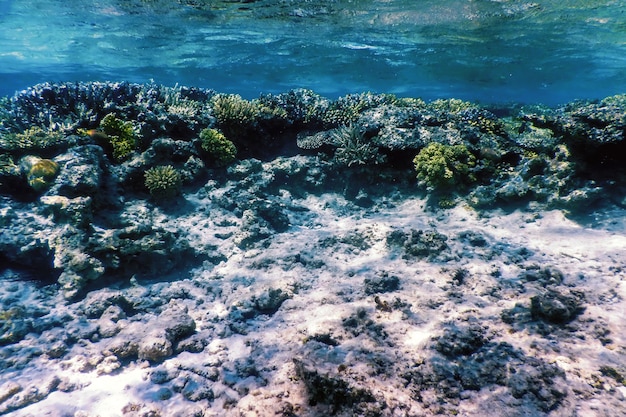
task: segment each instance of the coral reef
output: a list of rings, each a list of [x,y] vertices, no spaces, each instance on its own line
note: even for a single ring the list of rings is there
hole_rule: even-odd
[[[124,199],[132,199],[148,190],[157,202],[179,194],[183,183],[195,190],[209,177],[218,184],[226,178],[251,184],[248,192],[216,199],[223,208],[237,210],[243,226],[233,234],[241,248],[251,247],[291,224],[282,207],[267,202],[267,190],[279,185],[257,185],[297,182],[302,186],[296,193],[335,189],[357,205],[368,206],[376,194],[367,184],[403,186],[420,193],[419,184],[426,186],[425,192],[439,199],[439,207],[452,207],[463,201],[478,209],[510,204],[562,207],[574,212],[605,199],[619,206],[624,204],[622,179],[626,177],[620,157],[625,143],[623,132],[623,95],[594,102],[580,102],[553,109],[534,106],[495,110],[452,98],[428,103],[416,98],[400,98],[387,94],[357,93],[330,100],[304,89],[247,100],[235,95],[188,87],[95,82],[36,85],[0,102],[0,189],[7,198],[46,198],[28,203],[61,224],[69,224],[81,231],[84,240],[95,239],[89,225],[102,213],[121,213]],[[73,286],[82,287],[80,275],[96,276],[100,268],[90,261],[71,268]],[[32,244],[31,250],[53,257],[57,247],[43,240]],[[406,253],[420,253],[420,237],[412,244],[407,243]],[[34,236],[30,231],[15,241],[21,247]],[[24,185],[29,183],[38,191],[24,197]],[[24,264],[25,258],[9,249],[10,258]],[[333,175],[334,169],[346,167],[344,176]],[[261,161],[276,161],[276,167],[269,169]],[[93,254],[81,243],[79,251]],[[100,254],[94,258],[102,262],[106,256]],[[120,228],[117,220],[110,227]],[[213,170],[228,165],[227,170]]]
[[[236,146],[222,134],[222,133],[215,129],[205,129],[200,132],[200,145],[203,150],[208,153],[209,156],[217,166],[226,166],[235,160],[237,151]]]
[[[456,100],[426,101],[365,93],[329,101],[306,89],[249,100],[199,89],[118,83],[42,84],[3,102],[0,159],[0,355],[0,413],[44,414],[52,409],[70,415],[96,412],[75,398],[114,399],[118,381],[124,399],[113,412],[148,415],[238,414],[415,416],[420,415],[525,415],[540,416],[586,414],[593,407],[606,415],[624,412],[623,324],[618,313],[624,304],[618,290],[624,278],[623,256],[624,167],[618,164],[623,139],[617,134],[624,113],[621,96],[549,110],[536,107],[495,110]],[[115,152],[110,138],[132,134],[136,143]],[[82,382],[104,376],[114,382],[107,387]],[[593,140],[602,121],[611,140]],[[51,146],[34,144],[52,133],[59,132]],[[231,139],[222,128],[229,124],[239,135]],[[28,146],[5,146],[18,136]],[[431,196],[441,196],[439,207],[428,204]],[[29,181],[39,190],[24,193]],[[601,211],[588,205],[602,201]]]
[[[439,143],[433,142],[421,150],[413,160],[417,174],[417,178],[427,186],[436,189],[447,189],[461,186],[470,183],[474,180],[471,170],[476,165],[476,159],[468,150],[466,146],[462,145],[446,145]]]
[[[119,162],[129,157],[129,155],[136,149],[136,143],[134,129],[131,122],[125,122],[117,118],[117,116],[113,113],[109,113],[100,121],[100,127],[104,135],[99,136],[96,131],[91,134],[97,138],[103,138],[107,140],[112,149],[112,156],[115,161]]]
[[[8,133],[0,136],[0,151],[9,152],[14,154],[35,153],[42,155],[46,155],[56,151],[64,145],[65,137],[61,132],[55,131],[45,130],[38,126],[33,126],[20,133]]]
[[[37,192],[42,192],[50,186],[57,175],[59,171],[59,164],[49,159],[44,159],[34,156],[29,155],[24,157],[20,161],[20,165],[22,170],[25,174],[28,183],[31,188]]]
[[[173,197],[179,194],[182,183],[181,175],[173,166],[169,165],[159,166],[148,169],[145,173],[145,185],[152,196],[158,199],[164,199]]]
[[[217,120],[218,125],[225,135],[234,138],[239,138],[253,128],[256,122],[259,111],[258,106],[254,103],[240,97],[242,96],[231,94],[218,94],[212,98],[212,107],[213,113]]]

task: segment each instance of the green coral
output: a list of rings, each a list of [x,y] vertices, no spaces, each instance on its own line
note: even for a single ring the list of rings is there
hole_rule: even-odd
[[[476,105],[470,102],[452,98],[453,99],[438,99],[431,102],[429,106],[434,110],[455,114],[477,107]]]
[[[112,156],[115,161],[122,161],[127,158],[136,148],[136,140],[133,125],[131,122],[125,122],[117,118],[113,112],[105,116],[100,123],[100,127],[107,137],[112,149]]]
[[[475,180],[470,170],[476,165],[476,159],[468,150],[466,146],[462,145],[447,145],[433,142],[428,145],[420,151],[413,161],[417,174],[417,178],[426,185],[435,189],[449,189]]]
[[[395,105],[399,107],[420,108],[424,108],[426,107],[426,103],[420,98],[402,97],[397,99]]]
[[[242,98],[238,95],[232,94],[218,94],[212,100],[213,113],[216,118],[221,129],[230,136],[234,137],[239,136],[245,132],[254,125],[259,115],[259,105]]]
[[[62,144],[65,138],[63,134],[57,131],[45,130],[38,126],[33,126],[21,133],[10,133],[0,136],[0,148],[10,152],[18,151],[22,152],[43,151]]]
[[[182,184],[182,178],[180,173],[171,165],[167,165],[163,166],[159,166],[148,169],[145,173],[145,185],[152,196],[158,199],[170,198],[176,196],[180,191]]]
[[[505,137],[509,136],[508,135],[505,124],[500,119],[490,112],[483,109],[470,108],[461,112],[461,120],[469,126],[475,127],[483,133]]]
[[[334,160],[339,163],[350,167],[354,165],[375,165],[385,163],[385,155],[380,154],[378,147],[371,144],[366,141],[362,133],[359,129],[351,126],[344,126],[333,130],[330,136],[333,142],[338,146],[334,155]]]
[[[620,108],[626,110],[626,94],[619,94],[611,96],[604,98],[601,102],[602,106],[607,106]]]
[[[227,139],[224,134],[215,129],[206,128],[200,132],[200,145],[203,150],[208,153],[218,166],[226,166],[235,160],[237,149],[233,142]]]
[[[322,117],[323,122],[331,126],[349,125],[357,121],[361,113],[368,109],[385,104],[395,104],[398,100],[396,96],[392,94],[374,94],[370,92],[348,95],[339,98],[328,107]]]

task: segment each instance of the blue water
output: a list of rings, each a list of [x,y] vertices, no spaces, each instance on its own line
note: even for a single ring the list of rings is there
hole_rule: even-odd
[[[597,98],[626,92],[626,3],[622,0],[587,1],[445,0],[401,1],[261,0],[249,2],[197,0],[99,0],[88,2],[73,0],[0,0],[0,95],[10,95],[33,84],[46,81],[123,81],[200,86],[224,92],[235,92],[249,98],[265,93],[304,87],[330,97],[361,91],[386,92],[429,99],[449,96],[487,102],[540,102],[554,105],[579,98]]]

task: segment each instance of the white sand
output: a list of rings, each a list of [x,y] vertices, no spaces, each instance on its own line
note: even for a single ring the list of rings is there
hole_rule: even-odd
[[[296,200],[285,193],[277,200],[308,211],[289,211],[290,229],[247,251],[236,248],[232,238],[220,239],[214,234],[235,231],[241,220],[200,197],[187,197],[192,205],[208,208],[208,212],[192,211],[174,220],[156,217],[169,229],[186,231],[195,248],[215,248],[229,258],[224,262],[195,269],[172,284],[188,291],[191,297],[179,301],[196,321],[197,331],[210,335],[209,343],[200,354],[184,352],[166,359],[162,365],[135,361],[108,375],[66,368],[79,352],[99,352],[107,340],[72,348],[62,359],[36,359],[27,367],[7,376],[23,385],[30,377],[34,386],[42,377],[56,375],[78,386],[68,393],[57,391],[9,416],[54,416],[193,415],[193,409],[205,416],[263,416],[286,415],[287,403],[297,416],[322,416],[331,410],[323,404],[309,406],[305,386],[295,373],[293,358],[303,358],[316,364],[321,374],[337,375],[366,389],[387,403],[388,416],[454,415],[463,416],[626,416],[625,386],[599,371],[604,365],[626,373],[626,255],[626,228],[622,222],[601,221],[592,229],[568,219],[562,212],[492,211],[483,216],[464,206],[435,213],[425,210],[422,199],[377,202],[372,209],[358,208],[333,193]],[[535,408],[525,399],[514,399],[503,386],[491,385],[477,391],[465,391],[458,402],[435,407],[434,393],[425,391],[421,402],[410,391],[400,373],[433,355],[434,338],[441,335],[445,324],[469,319],[476,319],[486,327],[492,342],[507,342],[527,355],[559,366],[565,371],[568,395],[556,410],[546,413]],[[543,336],[529,323],[506,324],[501,318],[502,312],[518,304],[528,309],[531,297],[545,290],[539,282],[521,282],[521,273],[531,265],[559,269],[565,277],[559,289],[583,292],[585,311],[567,326],[558,326]],[[151,383],[148,375],[159,366],[170,369],[205,368],[216,363],[221,373],[217,381],[208,381],[216,399],[190,402],[174,391],[172,399],[158,400],[154,394],[161,386]],[[391,230],[434,230],[447,236],[449,249],[435,259],[404,259],[401,249],[387,246],[386,237]],[[280,289],[290,295],[274,315],[256,315],[242,322],[246,335],[230,331],[226,323],[234,304],[245,308],[254,297],[259,298],[270,289]],[[376,294],[383,303],[401,302],[388,310],[375,308],[374,294],[366,295],[363,281],[385,274],[398,276],[401,288],[392,292]],[[365,309],[367,318],[384,329],[382,336],[362,331],[355,336],[342,322],[361,308]],[[251,358],[259,375],[243,376],[237,372],[224,376],[236,361]],[[471,245],[458,235],[466,230],[482,235],[488,244],[484,247]],[[307,342],[311,337],[326,333],[339,343],[335,346]],[[468,271],[466,281],[458,286],[450,278],[459,267]],[[377,356],[388,360],[386,372],[374,370]],[[599,341],[599,330],[607,330],[610,343]],[[613,215],[624,217],[624,212],[613,211]],[[139,285],[149,287],[151,283],[143,281]]]

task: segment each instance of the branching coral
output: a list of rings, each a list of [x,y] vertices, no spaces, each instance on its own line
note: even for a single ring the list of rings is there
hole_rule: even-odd
[[[398,100],[393,94],[375,94],[368,92],[366,93],[348,95],[341,97],[331,104],[322,116],[324,123],[334,126],[348,125],[357,121],[360,114],[367,109],[384,104],[393,104]]]
[[[432,101],[428,106],[434,110],[445,112],[448,113],[457,114],[470,109],[478,107],[476,105],[470,102],[452,98],[453,99],[439,99]]]
[[[429,187],[437,189],[447,189],[474,181],[471,170],[476,164],[476,159],[468,150],[466,146],[462,145],[446,145],[434,142],[424,147],[413,160],[417,174],[417,178],[423,183]]]
[[[159,166],[148,169],[145,173],[145,185],[152,196],[158,199],[170,198],[176,196],[180,191],[182,184],[182,178],[179,172],[172,165],[168,165],[164,166]]]
[[[379,149],[366,141],[362,133],[358,129],[351,126],[345,126],[333,130],[330,136],[333,141],[337,146],[334,157],[335,161],[348,166],[360,165],[382,164],[385,160],[385,156],[379,153]]]
[[[112,155],[113,159],[119,162],[127,158],[134,150],[136,146],[136,141],[133,126],[131,122],[125,122],[117,118],[115,114],[111,113],[105,116],[100,123],[100,127],[107,138],[112,148]]]
[[[259,107],[254,103],[241,98],[241,96],[232,94],[218,94],[212,99],[213,112],[221,129],[230,136],[238,136],[254,125],[259,114]]]
[[[65,139],[62,133],[57,131],[45,130],[38,126],[34,126],[21,133],[10,133],[0,136],[0,148],[12,152],[41,152],[61,145]]]
[[[234,144],[229,140],[222,133],[215,129],[205,129],[200,132],[201,147],[215,162],[219,166],[224,166],[229,164],[235,160],[237,150]]]

